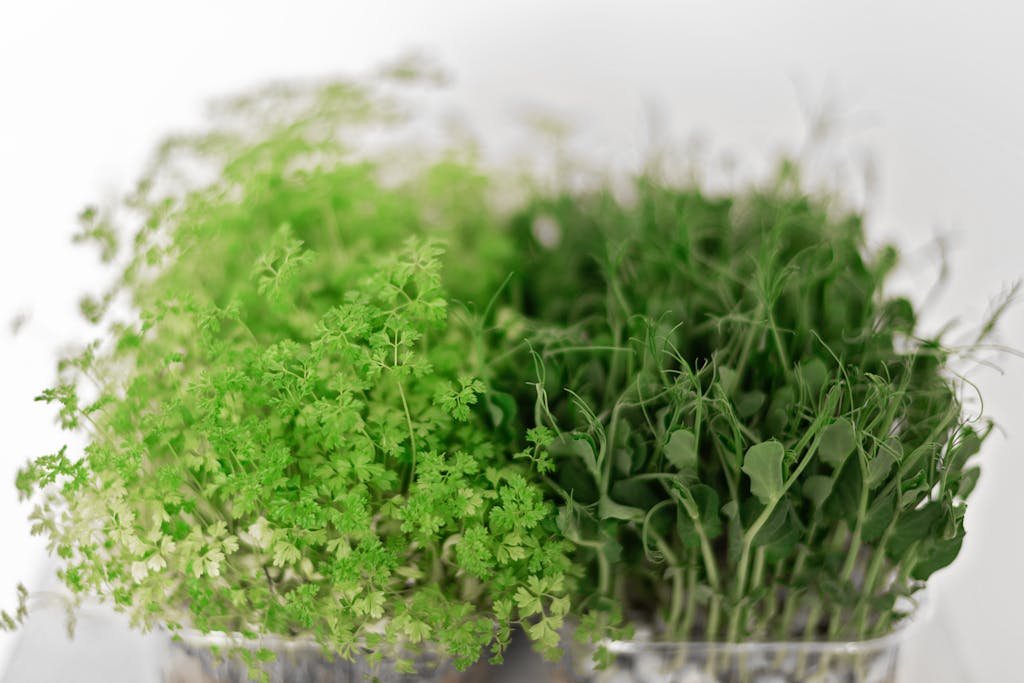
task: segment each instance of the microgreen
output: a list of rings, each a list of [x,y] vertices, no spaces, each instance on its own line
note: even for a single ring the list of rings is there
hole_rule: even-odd
[[[418,649],[438,649],[466,668],[489,646],[499,659],[514,625],[524,623],[542,651],[556,656],[566,602],[567,544],[557,531],[554,507],[493,425],[509,422],[514,406],[488,382],[487,303],[500,289],[506,243],[487,207],[485,177],[455,156],[405,169],[400,179],[386,184],[375,164],[349,152],[342,142],[353,127],[390,121],[394,111],[368,85],[334,83],[310,88],[283,86],[222,103],[212,131],[167,140],[150,171],[121,207],[83,211],[81,240],[99,241],[104,261],[123,264],[116,288],[83,306],[86,316],[104,326],[97,341],[60,363],[60,381],[38,398],[59,406],[62,426],[85,431],[88,444],[80,458],[64,450],[30,461],[18,479],[21,495],[34,500],[34,532],[45,535],[60,564],[59,576],[77,598],[100,597],[129,613],[136,626],[310,638],[344,657],[362,651],[396,658],[405,671]],[[116,218],[138,225],[124,246]],[[468,242],[488,260],[467,259]],[[1,616],[9,628],[25,613]]]
[[[954,357],[977,350],[1006,306],[997,305],[974,345],[953,349],[941,333],[922,333],[914,304],[885,290],[898,256],[894,247],[867,248],[861,217],[803,193],[791,166],[768,188],[718,196],[640,175],[629,203],[605,188],[536,196],[507,223],[491,200],[489,178],[461,154],[386,166],[356,144],[360,133],[402,123],[401,107],[366,83],[336,82],[312,86],[280,85],[217,104],[211,130],[167,139],[136,189],[119,206],[86,208],[77,241],[96,243],[119,277],[110,291],[82,298],[82,314],[101,327],[98,339],[58,363],[59,380],[37,398],[58,407],[61,427],[86,433],[84,454],[63,448],[32,460],[18,476],[17,489],[34,503],[32,522],[59,560],[59,576],[76,597],[108,599],[140,626],[310,638],[341,656],[391,657],[404,672],[422,650],[439,649],[465,668],[488,647],[497,662],[517,625],[550,657],[557,657],[566,619],[583,639],[625,638],[636,620],[650,622],[664,639],[859,639],[889,632],[903,615],[900,603],[956,557],[963,540],[965,503],[980,473],[973,460],[993,426],[969,411]],[[15,614],[0,613],[0,627],[13,628],[26,616],[24,589]],[[273,653],[251,648],[240,653],[255,669]]]
[[[963,541],[965,500],[978,478],[972,459],[992,427],[965,407],[962,382],[954,373],[954,354],[941,335],[922,335],[910,300],[889,295],[884,285],[897,259],[894,247],[867,248],[860,215],[835,209],[826,198],[807,196],[790,165],[771,186],[712,197],[693,185],[676,186],[647,175],[635,179],[635,199],[625,203],[605,188],[537,196],[513,223],[521,268],[509,288],[516,324],[527,338],[536,376],[531,386],[521,383],[528,352],[511,356],[503,375],[534,432],[547,435],[529,456],[548,465],[562,533],[574,543],[587,576],[572,591],[582,637],[613,638],[621,616],[650,624],[662,638],[703,640],[856,639],[887,633],[903,615],[900,599],[912,596],[929,576],[955,559]],[[557,240],[538,240],[537,222],[556,227]]]

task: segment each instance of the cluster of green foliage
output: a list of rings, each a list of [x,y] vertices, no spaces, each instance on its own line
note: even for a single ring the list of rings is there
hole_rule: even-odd
[[[861,217],[801,191],[794,167],[786,165],[769,188],[716,197],[647,176],[636,179],[634,200],[621,201],[608,189],[540,195],[514,222],[520,269],[509,289],[530,349],[504,368],[517,400],[546,436],[535,458],[560,506],[559,525],[587,573],[573,591],[574,612],[594,614],[582,635],[602,637],[621,612],[653,627],[661,638],[702,640],[857,639],[886,633],[896,625],[903,604],[933,572],[954,560],[963,540],[964,501],[979,477],[970,461],[992,426],[966,413],[962,382],[950,371],[951,357],[966,350],[946,348],[942,336],[920,337],[913,305],[905,298],[888,296],[883,286],[898,260],[895,248],[867,249]],[[536,371],[532,385],[520,383],[531,354]]]
[[[957,555],[963,539],[964,502],[979,477],[971,459],[992,428],[969,414],[944,333],[921,337],[913,304],[884,290],[898,257],[894,248],[867,249],[860,217],[803,193],[791,167],[771,187],[718,197],[640,175],[630,202],[605,189],[536,194],[507,221],[495,207],[489,180],[465,154],[383,168],[348,143],[403,119],[400,107],[366,84],[332,83],[325,86],[278,86],[221,103],[211,132],[169,138],[137,189],[119,207],[86,209],[81,234],[120,275],[107,294],[82,301],[82,313],[103,328],[99,340],[60,362],[60,382],[39,398],[58,405],[62,426],[88,434],[84,455],[60,452],[33,460],[18,477],[22,496],[35,500],[34,524],[61,561],[60,576],[76,596],[109,598],[140,626],[313,638],[333,653],[396,657],[405,670],[424,649],[438,649],[467,667],[489,646],[498,660],[514,626],[523,626],[544,653],[557,658],[562,628],[570,614],[583,638],[628,637],[630,622],[648,621],[664,639],[860,639],[889,631],[901,615],[899,603]],[[135,223],[127,246],[114,225]],[[273,653],[242,649],[253,661]]]
[[[542,650],[555,657],[565,614],[569,547],[557,529],[554,506],[510,450],[511,402],[488,385],[489,350],[481,342],[492,313],[485,304],[500,290],[502,254],[512,250],[489,212],[486,179],[456,156],[408,169],[392,183],[341,143],[363,124],[377,125],[394,115],[385,99],[366,85],[332,84],[326,87],[277,87],[221,105],[221,122],[210,132],[173,138],[162,147],[154,166],[121,208],[84,211],[82,238],[99,244],[108,262],[126,252],[117,284],[104,296],[83,300],[83,313],[104,328],[99,340],[60,363],[60,382],[39,398],[59,405],[63,428],[86,431],[88,443],[81,458],[62,451],[33,460],[18,477],[21,495],[35,500],[34,527],[61,561],[59,576],[75,596],[109,599],[138,625],[236,633],[245,638],[302,635],[341,655],[395,656],[402,671],[427,649],[451,656],[461,668],[474,662],[488,646],[499,659],[513,627],[522,623]],[[138,226],[128,247],[119,248],[117,221],[135,220]],[[238,649],[251,660],[274,656],[267,650]]]

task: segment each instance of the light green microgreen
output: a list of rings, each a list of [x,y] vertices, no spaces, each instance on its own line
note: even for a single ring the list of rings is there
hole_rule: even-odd
[[[76,596],[107,599],[139,625],[231,632],[250,639],[270,635],[311,638],[340,655],[392,656],[407,670],[418,650],[440,651],[464,669],[489,649],[499,659],[515,625],[526,625],[540,649],[554,657],[566,608],[567,544],[557,530],[554,510],[525,463],[514,460],[513,441],[493,432],[494,410],[514,408],[492,386],[485,371],[495,350],[486,343],[487,304],[500,289],[510,248],[486,202],[486,178],[457,155],[404,168],[399,182],[340,142],[366,122],[392,123],[395,109],[365,83],[334,83],[310,86],[281,86],[220,103],[212,131],[168,139],[136,191],[115,211],[87,209],[81,238],[100,241],[103,259],[124,264],[117,287],[86,306],[86,316],[105,325],[96,344],[61,362],[59,383],[38,397],[59,407],[62,427],[86,433],[85,453],[60,452],[34,459],[19,475],[19,491],[34,502],[34,527],[59,559],[59,577]],[[110,215],[138,222],[120,253]],[[273,653],[239,651],[256,667]],[[120,299],[132,312],[116,315],[103,306]],[[0,618],[10,628],[25,615],[22,608]]]

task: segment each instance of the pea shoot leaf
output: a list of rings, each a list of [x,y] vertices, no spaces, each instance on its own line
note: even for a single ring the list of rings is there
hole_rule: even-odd
[[[785,454],[785,448],[778,441],[768,441],[749,447],[744,456],[742,470],[747,474],[750,480],[751,492],[764,505],[774,504],[783,493],[782,465]]]

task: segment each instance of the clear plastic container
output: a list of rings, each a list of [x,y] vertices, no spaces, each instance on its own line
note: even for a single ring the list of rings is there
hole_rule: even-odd
[[[415,656],[416,675],[397,673],[393,661],[385,660],[377,664],[369,663],[365,657],[357,657],[352,661],[339,658],[328,658],[314,641],[298,639],[265,638],[257,641],[233,639],[225,634],[204,634],[186,631],[179,634],[179,639],[169,640],[168,651],[161,671],[163,683],[249,683],[254,680],[246,663],[236,654],[231,654],[229,649],[241,647],[251,651],[264,648],[277,654],[273,661],[257,664],[269,676],[268,683],[367,683],[372,680],[381,683],[466,683],[473,680],[469,674],[460,674],[446,659],[428,654]],[[218,648],[217,655],[212,648]]]
[[[596,670],[592,660],[593,648],[577,645],[569,646],[561,679],[578,683],[896,683],[898,652],[904,634],[900,632],[880,639],[855,642],[714,643],[614,642],[608,645],[613,656],[611,665],[603,670]]]

